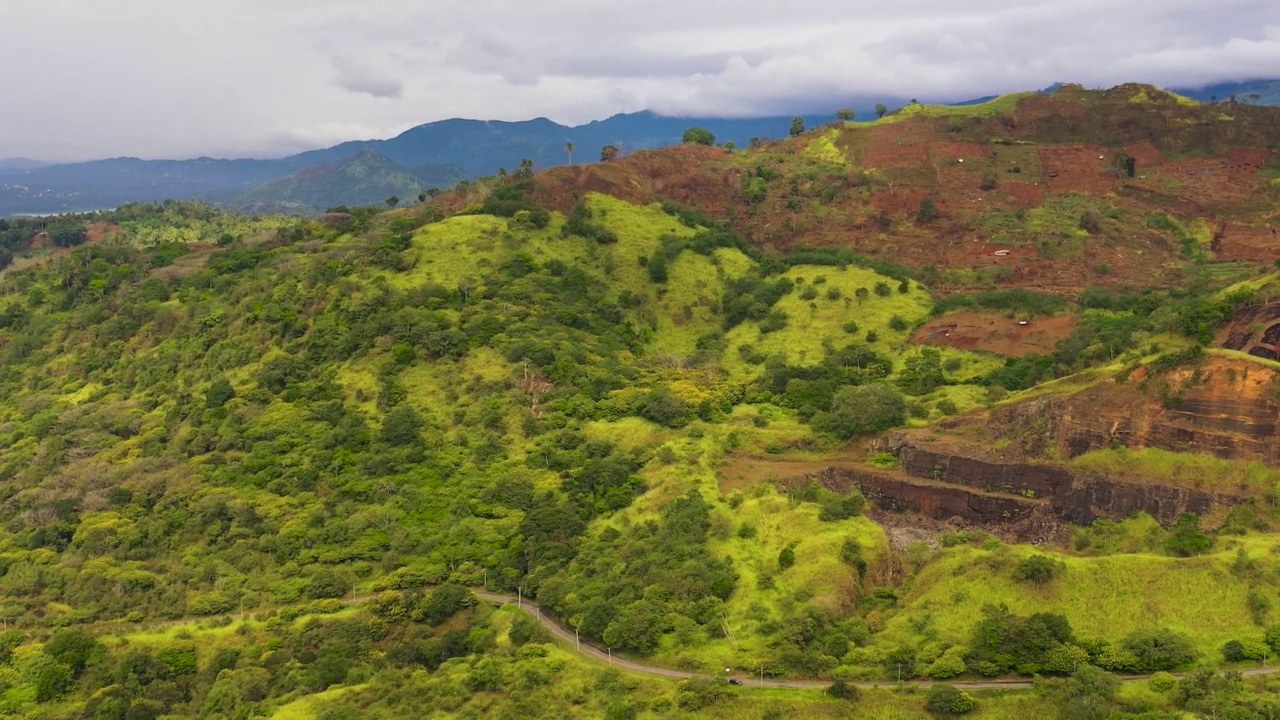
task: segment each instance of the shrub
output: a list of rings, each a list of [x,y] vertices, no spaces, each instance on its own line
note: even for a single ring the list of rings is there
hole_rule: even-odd
[[[793,545],[789,544],[780,551],[778,557],[778,564],[780,569],[785,570],[793,566],[795,562],[795,554]]]
[[[946,679],[961,675],[965,670],[965,656],[968,650],[962,646],[952,646],[930,665],[926,672],[929,677],[936,679]]]
[[[828,689],[828,693],[835,698],[845,700],[857,700],[859,693],[857,686],[848,683],[842,679],[836,679]]]
[[[1043,584],[1052,580],[1065,570],[1065,565],[1062,561],[1042,555],[1032,555],[1019,562],[1014,568],[1013,577],[1018,580],[1031,582],[1037,584]]]
[[[1148,680],[1148,685],[1152,691],[1163,693],[1169,692],[1177,688],[1178,684],[1177,678],[1173,675],[1164,671],[1160,671],[1152,674]]]
[[[926,699],[925,709],[931,714],[938,717],[946,717],[965,714],[975,710],[978,704],[971,696],[951,685],[936,685],[931,688]]]

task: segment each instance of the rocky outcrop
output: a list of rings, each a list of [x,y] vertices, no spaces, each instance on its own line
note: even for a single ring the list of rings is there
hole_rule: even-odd
[[[1241,496],[1227,493],[1214,493],[1151,482],[1126,482],[1093,475],[1058,466],[1024,462],[1001,463],[953,454],[909,443],[902,443],[894,449],[903,469],[912,476],[978,489],[990,493],[1008,494],[1047,500],[1054,513],[1073,523],[1087,523],[1099,517],[1119,519],[1140,511],[1145,512],[1165,523],[1172,523],[1182,512],[1207,513],[1217,506],[1237,504],[1245,499]]]
[[[1148,381],[1140,369],[1122,382],[1107,380],[1068,396],[1043,397],[1000,407],[978,427],[958,428],[988,437],[991,444],[1004,439],[1013,446],[1009,449],[1027,456],[1040,456],[1048,452],[1068,458],[1119,444],[1128,447],[1154,447],[1177,452],[1202,452],[1226,459],[1253,460],[1280,466],[1280,373],[1258,363],[1227,357],[1210,357],[1197,367],[1178,368]],[[974,420],[961,418],[955,422],[960,425]]]
[[[834,466],[813,474],[792,480],[789,484],[796,484],[802,481],[816,480],[829,489],[842,493],[857,488],[874,506],[888,511],[917,513],[939,520],[944,520],[958,517],[971,522],[986,524],[1002,524],[1018,521],[1044,502],[1022,497],[1006,496],[977,491],[965,487],[916,481],[889,473],[849,467]]]

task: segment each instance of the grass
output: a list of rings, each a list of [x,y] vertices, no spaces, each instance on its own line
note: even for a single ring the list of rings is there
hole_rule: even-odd
[[[823,340],[827,338],[837,347],[852,343],[864,343],[883,354],[894,356],[900,352],[915,325],[928,317],[932,302],[927,293],[912,283],[906,295],[897,291],[898,282],[867,269],[852,266],[842,269],[834,267],[796,266],[784,275],[797,283],[795,290],[776,304],[774,309],[783,312],[788,318],[785,328],[762,335],[759,322],[747,321],[729,331],[726,337],[729,349],[725,356],[724,366],[732,373],[741,375],[754,374],[754,370],[736,351],[741,344],[749,344],[766,356],[783,354],[792,365],[815,365],[824,358]],[[888,284],[892,290],[888,296],[877,295],[873,289],[879,281]],[[889,321],[896,315],[907,323],[906,330],[893,330]],[[811,301],[801,298],[802,291],[811,285],[819,293]],[[858,332],[846,333],[843,326],[851,321],[857,324]],[[860,302],[855,296],[859,287],[868,290],[868,296]],[[866,341],[868,331],[876,332],[877,338],[874,342]],[[827,294],[833,289],[839,293],[839,298],[830,299]],[[824,282],[817,284],[817,278],[825,278]]]
[[[1001,546],[991,551],[968,545],[944,549],[916,575],[899,602],[904,609],[888,619],[875,644],[881,649],[927,637],[938,642],[965,643],[983,605],[1005,603],[1013,613],[1055,612],[1066,615],[1079,638],[1101,637],[1116,640],[1139,628],[1165,627],[1189,635],[1206,657],[1215,657],[1217,648],[1230,639],[1257,634],[1247,604],[1250,591],[1262,588],[1230,571],[1237,551],[1223,542],[1221,550],[1208,555],[1185,559],[1153,554],[1132,554],[1097,557],[1072,557],[1029,546]],[[1064,574],[1044,587],[1013,580],[1012,568],[1020,559],[1036,553],[1053,554],[1066,564]],[[1275,537],[1247,538],[1244,545],[1266,573],[1279,565],[1270,550]],[[1274,587],[1262,591],[1273,604],[1277,599]]]
[[[334,701],[351,692],[362,689],[364,685],[337,687],[302,697],[280,707],[269,716],[274,720],[310,720],[321,716],[326,706]]]
[[[835,144],[835,140],[841,135],[838,125],[815,137],[805,148],[805,155],[824,163],[828,163],[841,166],[847,165],[849,161],[843,152]]]
[[[1264,491],[1280,480],[1280,469],[1271,468],[1260,462],[1222,459],[1208,454],[1189,452],[1173,452],[1153,447],[1136,449],[1122,448],[1095,450],[1076,457],[1070,462],[1073,466],[1130,482],[1156,482],[1200,489],[1255,493]]]
[[[859,124],[877,124],[898,122],[915,116],[938,117],[986,117],[998,115],[1015,109],[1020,100],[1036,95],[1034,92],[1018,92],[1002,95],[985,102],[968,105],[956,105],[910,104],[891,112],[879,119]]]

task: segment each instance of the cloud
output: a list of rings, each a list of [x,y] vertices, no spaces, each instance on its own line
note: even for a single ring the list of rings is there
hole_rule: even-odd
[[[404,92],[404,82],[389,71],[377,67],[363,59],[330,48],[326,52],[335,72],[333,80],[335,85],[352,93],[368,95],[375,98],[394,99],[401,98]]]
[[[671,114],[741,115],[821,110],[896,96],[947,101],[1044,86],[1059,81],[1105,86],[1130,81],[1190,85],[1257,77],[1280,69],[1280,4],[1269,0],[901,0],[881,4],[843,0],[615,0],[607,4],[591,0],[438,0],[428,3],[374,0],[14,0],[0,3],[0,95],[22,99],[19,112],[0,113],[0,156],[23,155],[55,159],[131,154],[146,157],[210,154],[278,154],[312,143],[327,143],[346,128],[384,136],[427,121],[459,116],[511,120],[542,116],[573,124],[646,107]]]

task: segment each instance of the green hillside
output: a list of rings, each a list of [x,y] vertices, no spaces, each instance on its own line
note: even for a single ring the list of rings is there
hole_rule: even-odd
[[[538,181],[524,176],[490,182],[456,213],[428,204],[379,213],[373,207],[327,214],[322,221],[234,217],[189,204],[134,207],[95,216],[75,248],[21,249],[53,230],[6,226],[22,257],[0,278],[0,715],[17,717],[924,717],[926,704],[963,711],[976,698],[974,717],[1041,716],[1091,702],[1095,707],[1178,712],[1200,703],[1270,713],[1267,677],[1202,676],[1115,688],[1101,671],[1184,670],[1240,645],[1233,662],[1280,650],[1271,506],[1259,505],[1253,526],[1223,535],[1211,552],[1175,557],[1187,538],[1210,537],[1191,527],[1167,529],[1141,518],[1083,531],[1086,545],[1054,549],[1007,544],[980,530],[947,534],[936,547],[895,541],[856,492],[781,483],[775,473],[728,477],[725,465],[766,469],[772,461],[892,463],[860,443],[887,428],[922,426],[1060,378],[1158,356],[1148,341],[1165,332],[1173,346],[1188,345],[1231,313],[1213,285],[1088,314],[1054,355],[1005,358],[973,351],[912,345],[911,332],[936,310],[972,305],[1025,310],[1036,294],[993,294],[952,298],[944,308],[913,271],[840,248],[762,252],[726,226],[676,203],[640,205],[585,191],[568,213],[551,212],[532,201]],[[533,598],[583,638],[621,656],[713,677],[679,682],[620,672],[553,642],[531,618],[477,602],[470,589],[490,589]],[[1060,677],[1034,692],[895,691],[846,684],[1038,674]],[[729,674],[837,683],[831,692],[732,687]],[[1141,534],[1133,547],[1087,552],[1089,532]],[[1136,576],[1173,597],[1136,608],[1125,592]]]

